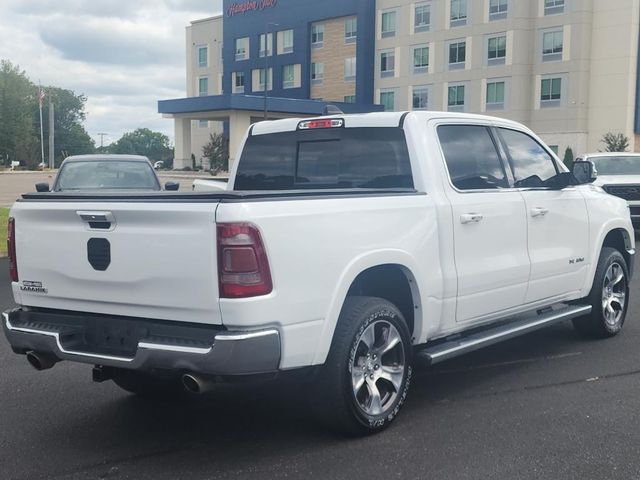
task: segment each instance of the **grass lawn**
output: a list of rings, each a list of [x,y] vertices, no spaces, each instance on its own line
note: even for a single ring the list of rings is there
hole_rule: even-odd
[[[7,223],[9,212],[9,208],[0,208],[0,254],[7,254]]]

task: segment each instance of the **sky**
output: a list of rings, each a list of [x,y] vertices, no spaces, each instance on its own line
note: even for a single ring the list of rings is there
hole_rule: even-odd
[[[87,96],[85,128],[99,146],[101,132],[109,134],[104,139],[105,145],[118,140],[123,133],[144,127],[165,133],[173,141],[173,120],[163,118],[157,112],[157,100],[186,97],[185,27],[193,20],[211,16],[220,12],[222,0],[0,0],[0,57],[20,66],[33,82],[65,88]]]

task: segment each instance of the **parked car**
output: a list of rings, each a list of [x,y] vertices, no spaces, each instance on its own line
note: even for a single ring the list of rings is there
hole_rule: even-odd
[[[640,227],[640,154],[636,153],[596,153],[583,156],[582,160],[590,162],[594,165],[594,169],[597,174],[597,179],[594,177],[594,184],[602,187],[606,191],[611,194],[627,200],[629,204],[631,213],[631,218],[635,228]]]
[[[162,161],[156,161],[153,166],[155,170],[158,170],[163,168],[164,166],[164,162]]]
[[[569,318],[580,333],[601,338],[615,336],[622,329],[629,304],[629,286],[634,264],[634,234],[626,202],[588,184],[581,185],[534,133],[517,123],[503,119],[464,114],[430,112],[386,113],[261,122],[250,128],[226,191],[170,194],[49,192],[24,195],[11,209],[9,223],[10,271],[17,308],[4,313],[4,330],[12,349],[41,371],[62,360],[93,364],[94,381],[112,380],[127,391],[150,396],[185,388],[191,392],[208,391],[216,381],[304,371],[313,409],[329,426],[357,435],[380,431],[396,417],[410,389],[414,360],[435,363]],[[576,165],[591,180],[590,162]]]
[[[159,179],[147,157],[131,155],[101,155],[81,155],[68,157],[62,163],[51,190],[55,192],[108,191],[158,191],[162,190]],[[50,190],[49,183],[40,183],[36,185],[37,192],[46,192]],[[179,184],[172,182],[167,182],[164,190],[179,190]]]

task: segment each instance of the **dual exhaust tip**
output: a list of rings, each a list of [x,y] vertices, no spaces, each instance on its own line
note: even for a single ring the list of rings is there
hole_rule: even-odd
[[[182,384],[187,391],[193,394],[199,394],[207,392],[214,388],[215,382],[209,379],[193,374],[184,374],[181,378]],[[46,370],[52,368],[56,363],[60,361],[58,358],[50,354],[41,353],[33,351],[28,351],[26,355],[27,360],[32,367],[38,371]]]

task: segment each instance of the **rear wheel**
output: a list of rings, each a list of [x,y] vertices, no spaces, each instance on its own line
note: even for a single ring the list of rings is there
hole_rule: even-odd
[[[589,315],[572,320],[577,331],[584,335],[596,338],[606,338],[614,336],[620,332],[623,326],[627,312],[629,292],[628,277],[628,268],[625,259],[618,250],[608,247],[604,247],[601,253],[592,288],[590,293],[586,300],[592,305],[592,311]]]
[[[150,399],[174,398],[186,398],[188,394],[185,389],[181,381],[179,376],[162,377],[153,375],[149,373],[123,369],[118,369],[114,371],[113,379],[114,383],[124,390],[142,397]]]
[[[342,432],[354,435],[374,433],[387,427],[396,416],[407,395],[412,372],[412,349],[409,332],[403,316],[395,306],[386,300],[372,297],[349,297],[343,306],[327,360],[314,383],[311,401],[323,422]]]

